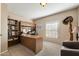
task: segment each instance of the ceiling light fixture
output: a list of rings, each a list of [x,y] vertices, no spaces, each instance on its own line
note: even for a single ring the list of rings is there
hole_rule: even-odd
[[[43,8],[44,7],[47,5],[47,1],[46,0],[42,0],[40,4]]]

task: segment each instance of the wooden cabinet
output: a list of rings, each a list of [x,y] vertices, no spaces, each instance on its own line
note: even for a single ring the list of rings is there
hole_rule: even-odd
[[[21,44],[33,51],[35,53],[37,53],[42,50],[43,46],[43,41],[42,37],[41,37],[37,35],[29,35],[23,36],[22,34],[20,41],[21,39]]]

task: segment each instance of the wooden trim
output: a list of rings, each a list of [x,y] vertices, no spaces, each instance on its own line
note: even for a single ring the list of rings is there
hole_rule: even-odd
[[[8,52],[8,50],[6,50],[2,52],[1,51],[0,55],[4,53]]]

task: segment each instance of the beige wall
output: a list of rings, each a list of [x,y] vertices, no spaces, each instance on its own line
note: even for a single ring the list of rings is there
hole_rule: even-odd
[[[2,35],[1,42],[1,52],[3,52],[7,50],[8,49],[7,45],[8,41],[8,28],[7,23],[8,25],[7,20],[7,14],[8,16],[7,12],[7,8],[6,4],[1,4],[1,31]]]
[[[62,20],[63,20],[68,16],[72,16],[74,20],[73,23],[73,29],[76,25],[77,27],[77,9],[73,9],[73,10],[66,11],[53,15],[43,18],[38,19],[36,20],[37,26],[37,31],[39,35],[43,36],[44,40],[51,41],[49,42],[54,42],[60,44],[64,41],[67,40],[69,40],[69,29],[68,25],[63,25]],[[59,25],[58,32],[58,38],[57,39],[53,38],[52,39],[46,38],[46,36],[45,32],[46,34],[45,30],[46,32],[45,28],[45,24],[49,22],[55,22],[53,21],[58,22],[59,22],[59,23],[58,27]],[[75,33],[74,36],[74,41],[76,38],[75,37]]]

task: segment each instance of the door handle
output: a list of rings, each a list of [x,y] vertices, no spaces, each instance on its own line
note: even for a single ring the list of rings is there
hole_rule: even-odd
[[[3,35],[1,34],[0,34],[1,37]]]

